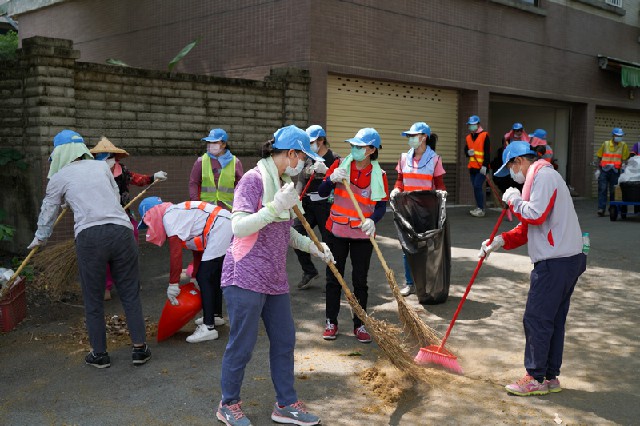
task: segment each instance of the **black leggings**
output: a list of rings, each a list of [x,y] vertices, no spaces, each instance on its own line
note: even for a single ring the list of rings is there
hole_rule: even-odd
[[[225,255],[211,260],[201,262],[198,269],[196,276],[201,293],[204,320],[204,324],[208,326],[214,326],[214,316],[222,317],[222,305],[221,278],[222,266]]]

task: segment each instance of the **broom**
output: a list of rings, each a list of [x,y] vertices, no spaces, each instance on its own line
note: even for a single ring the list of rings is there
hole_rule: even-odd
[[[22,262],[18,268],[0,291],[0,300],[2,300],[5,295],[13,285],[14,280],[17,278],[24,268],[39,249],[42,246],[35,246],[29,253],[25,259]],[[54,223],[52,228],[54,228],[60,221],[65,214],[69,208],[64,208],[58,216]]]
[[[78,271],[77,258],[75,252],[75,239],[69,239],[46,250],[34,258],[34,264],[50,282],[62,287],[68,285],[72,279],[76,278]],[[150,189],[154,185],[159,181],[155,180],[128,203],[122,208],[126,211]]]
[[[417,366],[414,362],[412,358],[405,349],[403,343],[391,333],[392,328],[383,321],[375,319],[366,313],[350,290],[337,268],[332,262],[327,262],[328,266],[340,284],[348,302],[355,314],[362,320],[365,325],[367,330],[394,366],[413,379],[429,382],[434,382],[438,376],[432,372],[428,375],[423,368]],[[319,250],[323,251],[324,249],[314,232],[297,206],[293,206],[293,210],[311,239]],[[446,378],[439,377],[443,382]]]
[[[432,345],[427,347],[421,348],[414,361],[419,364],[437,364],[442,366],[451,371],[459,374],[463,373],[461,366],[457,363],[457,357],[449,351],[443,348],[449,336],[457,318],[474,282],[477,275],[487,255],[480,258],[469,282],[450,323],[443,339],[439,346]],[[508,209],[504,207],[494,227],[489,239],[489,244],[491,244]]]
[[[422,347],[423,344],[433,344],[440,341],[438,334],[421,320],[415,311],[408,306],[404,298],[400,293],[398,285],[395,279],[393,271],[389,268],[378,246],[374,236],[372,234],[369,238],[385,272],[387,280],[398,306],[398,315],[401,321]],[[365,218],[347,180],[343,178],[342,182],[357,212],[361,222],[365,222]]]

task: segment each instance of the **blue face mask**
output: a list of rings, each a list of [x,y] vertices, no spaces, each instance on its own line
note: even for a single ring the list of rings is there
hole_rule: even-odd
[[[614,142],[617,142],[618,143],[622,141],[623,139],[623,137],[619,137],[617,136],[613,138]]]
[[[352,146],[351,151],[352,158],[356,161],[361,161],[365,159],[366,155],[366,149],[367,148],[363,147]]]

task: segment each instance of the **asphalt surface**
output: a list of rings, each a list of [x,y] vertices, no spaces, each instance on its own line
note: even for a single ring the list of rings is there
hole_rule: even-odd
[[[324,314],[323,278],[316,280],[308,291],[295,288],[301,273],[293,251],[289,253],[287,269],[291,285],[292,307],[297,329],[296,386],[300,398],[329,425],[499,424],[553,424],[555,418],[566,424],[637,424],[640,417],[640,385],[634,374],[640,369],[638,326],[640,322],[640,270],[639,261],[640,215],[616,222],[596,216],[595,200],[576,200],[582,228],[592,236],[587,269],[574,294],[568,320],[561,393],[538,397],[523,398],[507,396],[502,386],[521,377],[524,339],[521,322],[531,267],[525,248],[493,254],[482,268],[449,341],[458,349],[465,376],[439,388],[409,384],[388,363],[376,344],[359,344],[348,330],[341,330],[337,341],[322,341]],[[12,332],[0,335],[0,424],[16,425],[55,424],[101,425],[142,424],[181,424],[200,425],[216,423],[214,411],[220,398],[220,363],[229,332],[227,326],[220,327],[220,339],[192,345],[183,340],[193,331],[193,323],[162,344],[150,338],[153,359],[143,367],[132,366],[129,347],[116,341],[109,347],[113,366],[100,371],[83,364],[88,346],[74,341],[72,330],[82,322],[83,306],[57,302],[29,309],[28,318]],[[411,295],[408,300],[428,325],[444,333],[476,264],[479,245],[489,234],[500,212],[491,209],[485,218],[471,218],[465,205],[447,209],[451,227],[453,261],[451,295],[446,304],[424,308]],[[270,425],[271,407],[275,398],[268,367],[268,339],[262,330],[245,376],[242,396],[246,413],[255,425]],[[168,277],[168,250],[143,243],[139,244],[144,314],[156,323],[163,305]],[[369,279],[369,314],[397,324],[396,306],[378,259],[373,259]],[[378,227],[378,241],[387,262],[402,284],[402,258],[389,212]],[[387,371],[386,382],[363,381],[362,372],[372,367]],[[106,305],[110,315],[123,313],[116,294]],[[350,310],[344,301],[340,315],[341,324],[349,324]],[[399,399],[388,398],[393,391],[400,391]],[[503,223],[502,231],[516,224]],[[350,282],[350,267],[345,275]]]

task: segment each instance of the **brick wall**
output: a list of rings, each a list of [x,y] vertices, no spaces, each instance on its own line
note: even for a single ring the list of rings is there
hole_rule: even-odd
[[[222,127],[227,131],[232,152],[240,157],[246,169],[254,166],[262,143],[270,138],[279,127],[290,124],[306,127],[308,120],[308,72],[290,68],[275,69],[262,81],[182,74],[171,75],[166,72],[76,62],[80,55],[69,40],[36,37],[23,40],[20,60],[0,71],[0,147],[17,149],[26,154],[31,167],[25,173],[14,169],[0,171],[2,197],[0,208],[9,212],[10,217],[4,221],[18,228],[14,244],[4,243],[0,247],[19,252],[31,241],[46,181],[46,177],[53,136],[65,128],[75,129],[83,136],[89,148],[95,145],[101,136],[106,136],[116,145],[127,150],[132,156],[123,161],[134,172],[149,174],[161,169],[169,173],[169,180],[153,187],[153,195],[159,195],[168,201],[179,202],[188,199],[188,177],[194,162],[204,151],[205,143],[200,140],[211,128]],[[54,241],[71,237],[72,220],[66,218],[52,237]]]

